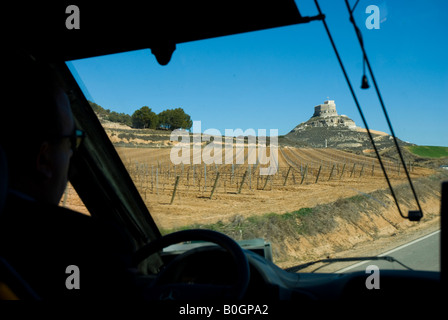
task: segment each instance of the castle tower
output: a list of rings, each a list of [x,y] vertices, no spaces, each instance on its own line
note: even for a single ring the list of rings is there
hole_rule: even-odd
[[[334,100],[328,100],[321,104],[314,107],[314,112],[313,117],[331,117],[338,116]]]
[[[330,127],[344,129],[349,129],[356,130],[356,125],[354,121],[345,115],[338,115],[336,108],[335,101],[333,100],[328,100],[321,104],[314,107],[314,113],[312,117],[307,121],[302,123],[295,127],[292,131],[294,132],[307,129],[305,128],[322,127]]]

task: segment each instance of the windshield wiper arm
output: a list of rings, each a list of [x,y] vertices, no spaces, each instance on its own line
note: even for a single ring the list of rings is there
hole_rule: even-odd
[[[419,210],[412,210],[408,211],[408,216],[405,216],[402,212],[398,201],[387,173],[378,149],[372,135],[361,107],[357,98],[346,71],[327,24],[325,20],[325,16],[322,12],[319,5],[318,0],[314,0],[317,9],[320,15],[324,16],[322,20],[323,24],[339,63],[348,86],[367,132],[369,139],[371,142],[390,191],[398,210],[400,216],[411,221],[420,221],[423,216],[423,212],[420,205],[418,198],[406,167],[394,132],[392,127],[383,102],[375,79],[363,44],[361,35],[358,27],[357,27],[352,14],[357,4],[357,2],[351,10],[347,0],[345,0],[350,14],[350,22],[354,25],[363,53],[364,60],[368,67],[371,76],[379,99],[391,131],[391,135],[393,138],[399,155],[411,188],[418,206]]]
[[[405,268],[409,270],[413,270],[413,269],[407,266],[396,259],[390,256],[368,256],[366,257],[357,257],[341,258],[323,259],[315,261],[284,269],[285,271],[290,272],[296,272],[303,269],[315,264],[320,263],[327,263],[327,265],[335,262],[340,262],[359,261],[380,260],[384,260],[390,262],[395,262],[399,264]],[[317,270],[326,266],[326,265],[325,265],[313,270],[313,272]]]

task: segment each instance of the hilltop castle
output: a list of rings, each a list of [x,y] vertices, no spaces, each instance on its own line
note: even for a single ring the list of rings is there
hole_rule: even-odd
[[[328,100],[314,107],[314,113],[309,120],[298,125],[286,135],[284,136],[283,143],[298,147],[327,148],[334,148],[361,152],[372,149],[372,144],[365,130],[356,126],[355,121],[344,115],[338,115],[334,100]],[[393,146],[393,141],[390,135],[373,130],[371,130],[377,148],[381,150]],[[406,143],[399,140],[402,145]]]
[[[314,112],[313,117],[317,117],[321,116],[322,117],[337,116],[336,106],[334,102],[334,100],[328,100],[321,104],[314,107]]]
[[[321,104],[314,107],[314,113],[312,117],[307,121],[302,123],[295,127],[292,131],[295,131],[305,129],[308,127],[344,127],[350,129],[356,129],[356,125],[354,121],[348,117],[344,115],[338,115],[335,104],[334,100],[328,100]]]

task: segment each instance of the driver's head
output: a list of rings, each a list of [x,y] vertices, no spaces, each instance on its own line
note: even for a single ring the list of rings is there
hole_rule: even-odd
[[[73,153],[70,138],[74,133],[75,127],[69,101],[56,74],[49,65],[37,62],[32,57],[24,55],[11,55],[6,63],[6,70],[4,79],[5,93],[3,97],[3,105],[0,112],[0,142],[4,149],[7,157],[9,177],[9,187],[34,198],[35,200],[58,204],[66,186],[70,159]]]

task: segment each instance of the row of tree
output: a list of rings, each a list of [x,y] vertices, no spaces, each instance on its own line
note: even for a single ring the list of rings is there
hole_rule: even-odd
[[[148,106],[144,106],[137,110],[131,115],[116,112],[105,109],[97,104],[89,101],[92,108],[101,118],[110,121],[124,124],[134,128],[140,128],[163,129],[174,130],[180,128],[190,130],[193,123],[189,115],[185,113],[182,108],[167,109],[157,114],[151,110]]]

